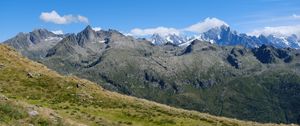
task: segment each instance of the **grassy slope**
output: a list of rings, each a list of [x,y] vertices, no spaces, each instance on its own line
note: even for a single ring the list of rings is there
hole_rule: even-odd
[[[174,108],[137,98],[122,95],[105,90],[90,81],[79,79],[75,77],[64,77],[48,69],[44,66],[26,59],[22,57],[13,50],[5,46],[0,46],[0,125],[27,125],[31,124],[42,125],[121,125],[202,125],[262,125],[257,123],[240,121],[221,117],[217,117],[206,114]],[[32,115],[32,112],[39,113],[36,115]]]

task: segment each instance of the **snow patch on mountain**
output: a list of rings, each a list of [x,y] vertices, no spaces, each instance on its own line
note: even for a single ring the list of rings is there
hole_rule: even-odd
[[[212,43],[225,46],[232,45],[239,45],[244,46],[249,48],[258,47],[262,45],[263,44],[267,45],[271,45],[278,48],[283,48],[287,47],[296,48],[300,48],[300,43],[299,38],[297,35],[293,34],[289,36],[282,35],[282,34],[253,36],[241,33],[241,34],[236,31],[232,30],[231,29],[228,25],[220,25],[222,26],[212,28],[204,32],[188,36],[183,34],[179,35],[168,35],[164,36],[157,34],[152,36],[151,39],[152,43],[156,45],[161,45],[166,43],[169,42],[179,46],[188,46],[193,40],[197,39],[202,41],[206,41]]]
[[[50,37],[52,36],[48,37],[45,39],[43,40],[46,41],[60,41],[64,38],[62,37]]]

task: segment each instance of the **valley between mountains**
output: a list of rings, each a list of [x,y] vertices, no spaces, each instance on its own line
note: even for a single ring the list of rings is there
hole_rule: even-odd
[[[4,104],[12,104],[22,113],[26,105],[37,105],[42,107],[40,111],[44,111],[48,108],[56,112],[62,116],[62,123],[72,124],[74,120],[91,125],[101,124],[106,125],[261,125],[260,123],[267,123],[300,124],[300,50],[295,46],[279,46],[269,41],[265,43],[259,39],[228,32],[228,34],[219,31],[230,28],[223,26],[216,30],[210,30],[206,37],[189,39],[176,43],[172,41],[165,41],[157,43],[157,39],[149,40],[125,35],[115,30],[105,30],[95,31],[88,25],[84,30],[76,34],[68,34],[58,35],[44,29],[37,29],[29,33],[21,33],[3,43],[0,63],[1,83],[1,93],[9,98]],[[183,109],[192,110],[208,113],[214,116],[184,110],[180,110],[144,100],[137,99],[141,98]],[[40,122],[24,114],[24,116],[19,116],[13,120],[4,119],[9,125],[12,121],[24,118],[31,120],[35,123]],[[23,58],[4,45],[7,45],[19,52],[24,56],[39,63],[33,62]],[[222,33],[217,40],[212,41],[211,33]],[[214,117],[221,116],[245,121],[238,121],[225,118]],[[45,68],[42,64],[59,73],[59,74]],[[110,91],[121,93],[129,96],[121,95]],[[9,84],[13,84],[14,88],[9,88]],[[231,41],[235,34],[235,41]],[[69,76],[64,77],[58,74]],[[254,121],[259,123],[247,122]]]

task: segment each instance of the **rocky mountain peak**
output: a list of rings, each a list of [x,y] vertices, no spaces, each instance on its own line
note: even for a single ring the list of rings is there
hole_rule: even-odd
[[[79,40],[78,44],[81,46],[84,46],[86,42],[90,42],[96,39],[97,38],[96,31],[95,32],[89,24],[85,29],[77,34],[77,39]]]
[[[108,29],[108,32],[112,33],[121,34],[123,34],[117,30],[113,29]]]
[[[87,25],[83,31],[87,31],[85,30],[89,31],[93,30],[91,26],[89,25]]]
[[[46,38],[52,36],[59,36],[53,33],[54,32],[49,31],[46,29],[36,29],[31,32],[29,34],[33,35],[38,36],[41,38]]]
[[[169,42],[170,43],[177,45],[179,45],[185,43],[189,40],[188,37],[181,35],[173,34],[163,35],[157,34],[153,34],[150,39],[151,39],[152,43],[155,45],[163,45]]]
[[[263,44],[261,47],[254,49],[253,48],[253,52],[256,57],[260,62],[268,64],[272,63],[276,63],[282,61],[286,63],[288,63],[292,61],[293,59],[293,54],[291,54],[291,49],[289,48],[276,48],[272,46]]]
[[[87,27],[86,27],[80,32],[77,34],[81,34],[88,35],[94,33],[95,33],[95,32],[89,24]]]
[[[151,40],[154,45],[161,45],[167,42],[165,38],[158,34],[154,34],[151,36]]]

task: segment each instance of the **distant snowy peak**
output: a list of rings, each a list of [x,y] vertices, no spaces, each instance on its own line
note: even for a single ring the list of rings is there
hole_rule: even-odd
[[[208,42],[221,44],[225,42],[223,41],[227,41],[225,40],[223,40],[226,36],[230,34],[234,35],[237,34],[235,31],[231,31],[230,27],[227,25],[220,25],[222,26],[215,27],[208,30],[204,32],[199,35],[200,40],[208,41]],[[224,42],[221,42],[222,41]]]
[[[286,36],[276,34],[276,35],[271,34],[269,35],[252,36],[245,34],[240,34],[233,30],[228,26],[222,26],[218,28],[213,28],[199,35],[200,36],[202,40],[212,42],[210,43],[215,43],[219,45],[225,45],[223,46],[230,45],[240,45],[251,48],[261,46],[262,44],[271,45],[278,48],[283,48],[287,47],[296,48],[300,48],[300,43],[299,39],[296,35]]]
[[[193,40],[197,39],[203,41],[207,41],[211,43],[213,43],[224,46],[233,45],[240,45],[249,48],[258,47],[264,44],[269,45],[271,45],[278,48],[283,48],[287,47],[294,48],[300,48],[300,40],[298,36],[293,34],[294,35],[289,36],[275,35],[267,35],[254,36],[248,35],[243,33],[241,34],[236,31],[232,30],[228,25],[219,25],[207,30],[204,32],[187,36],[188,35],[179,35],[171,34],[163,36],[164,35],[155,34],[150,38],[153,44],[156,45],[162,45],[169,42],[175,45],[182,46],[188,46]]]
[[[184,36],[173,34],[169,34],[164,36],[159,34],[153,34],[150,39],[151,39],[151,42],[155,45],[162,45],[167,43],[171,43],[177,45],[187,42],[188,38]]]
[[[151,39],[151,42],[155,45],[161,45],[168,42],[166,40],[162,35],[157,34],[153,34],[150,39]]]
[[[300,48],[300,42],[299,38],[295,35],[288,36],[278,35],[269,35],[264,37],[268,38],[264,41],[269,44],[274,45],[277,47],[282,47],[280,48],[284,47],[299,48]],[[265,35],[260,35],[263,36]]]
[[[161,45],[169,42],[170,43],[177,45],[181,45],[184,43],[195,40],[196,39],[204,41],[208,41],[212,43],[214,43],[218,40],[222,39],[221,36],[222,35],[226,32],[231,32],[229,26],[224,24],[222,25],[216,25],[216,26],[209,29],[202,33],[190,35],[183,35],[169,34],[167,35],[153,34],[150,39],[153,44],[156,45]],[[236,34],[236,32],[232,32],[235,34]]]
[[[176,45],[183,43],[187,41],[187,38],[182,36],[177,36],[179,35],[171,34],[173,35],[169,35],[166,37],[167,41]]]

